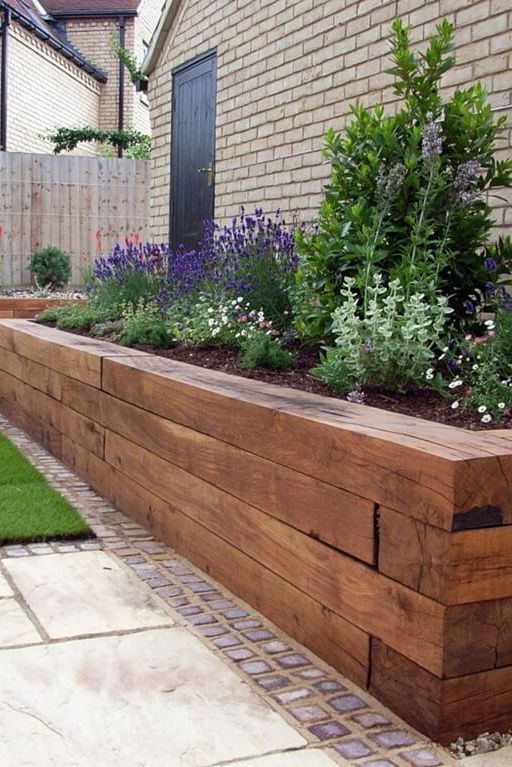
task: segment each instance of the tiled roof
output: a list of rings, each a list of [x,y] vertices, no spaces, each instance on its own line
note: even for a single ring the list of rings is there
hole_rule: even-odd
[[[73,13],[90,13],[92,16],[95,12],[116,14],[126,12],[136,12],[141,0],[103,0],[103,3],[99,0],[41,0],[47,11],[57,16],[64,14],[69,15]]]
[[[51,18],[45,18],[38,9],[38,5],[31,0],[0,0],[0,7],[6,7],[10,9],[15,20],[60,52],[67,58],[73,60],[77,65],[102,82],[107,79],[105,73],[84,57],[69,41],[56,24],[52,23]]]

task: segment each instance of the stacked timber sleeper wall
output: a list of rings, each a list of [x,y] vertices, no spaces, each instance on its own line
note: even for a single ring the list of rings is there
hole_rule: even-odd
[[[17,320],[0,321],[0,409],[86,478],[98,491],[243,598],[428,735],[447,743],[456,736],[512,727],[512,439],[491,433],[474,433],[201,369]]]
[[[20,319],[35,318],[37,314],[50,307],[53,307],[70,302],[66,299],[44,298],[22,298],[0,297],[0,319]]]

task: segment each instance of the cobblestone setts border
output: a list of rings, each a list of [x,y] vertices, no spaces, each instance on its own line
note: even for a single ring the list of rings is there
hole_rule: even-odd
[[[23,453],[80,512],[91,526],[97,538],[93,540],[61,541],[0,547],[0,559],[103,549],[115,553],[159,597],[181,616],[180,620],[215,653],[221,656],[275,710],[302,734],[312,747],[328,748],[330,757],[342,756],[352,767],[447,767],[455,762],[440,748],[432,745],[381,706],[373,698],[286,635],[253,609],[168,547],[157,541],[142,528],[94,492],[91,487],[20,430],[0,415],[0,428]]]

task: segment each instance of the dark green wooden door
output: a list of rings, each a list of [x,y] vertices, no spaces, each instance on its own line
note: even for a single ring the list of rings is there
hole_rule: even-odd
[[[173,75],[173,104],[171,146],[171,196],[170,239],[173,246],[183,245],[188,248],[196,246],[201,237],[204,220],[213,218],[214,207],[215,149],[216,53],[212,53],[180,68]]]

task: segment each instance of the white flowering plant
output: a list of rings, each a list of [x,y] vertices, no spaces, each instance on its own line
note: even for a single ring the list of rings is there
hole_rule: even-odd
[[[426,380],[452,397],[451,407],[455,410],[474,409],[478,413],[483,424],[495,423],[512,414],[512,314],[510,310],[497,311],[496,318],[483,321],[483,333],[466,335],[463,340],[444,348],[438,359],[438,371],[435,375],[433,367],[427,371]]]
[[[341,392],[348,392],[359,386],[373,386],[392,391],[404,390],[425,380],[426,372],[436,359],[436,350],[439,338],[443,337],[451,310],[446,297],[437,294],[435,302],[428,301],[422,293],[413,293],[408,297],[398,280],[391,280],[387,286],[381,273],[375,273],[367,288],[367,302],[363,302],[352,278],[346,277],[341,291],[342,301],[332,315],[332,333],[334,337],[334,346],[324,347],[325,353],[320,364],[312,372]]]
[[[279,332],[273,328],[272,322],[266,319],[263,310],[256,311],[250,308],[249,302],[241,296],[231,299],[225,298],[220,300],[218,296],[201,293],[193,305],[185,307],[178,303],[174,304],[168,311],[167,321],[170,332],[179,342],[195,346],[202,345],[212,345],[240,347],[245,340],[259,333],[267,333],[271,336],[279,336]]]

